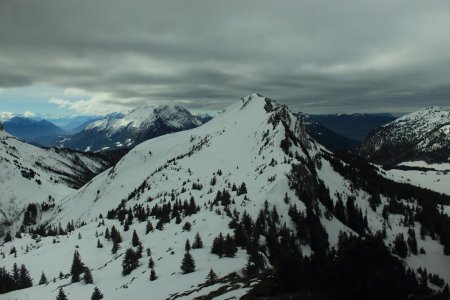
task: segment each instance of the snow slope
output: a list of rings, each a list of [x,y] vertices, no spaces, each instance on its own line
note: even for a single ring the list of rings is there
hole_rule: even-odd
[[[430,164],[424,161],[411,161],[399,164],[396,168],[393,168],[386,171],[386,175],[390,178],[397,181],[408,183],[425,188],[450,195],[450,163]]]
[[[98,157],[74,152],[52,149],[42,149],[23,142],[3,131],[0,131],[0,221],[2,229],[17,220],[29,203],[40,203],[48,201],[50,197],[58,200],[74,191],[96,174],[107,168],[111,164]]]
[[[114,167],[102,173],[80,189],[67,196],[53,209],[43,214],[41,221],[54,226],[71,222],[77,224],[88,223],[65,236],[47,237],[34,240],[28,235],[2,245],[0,251],[6,254],[13,245],[19,250],[17,257],[6,255],[1,264],[10,270],[14,262],[25,263],[36,283],[43,270],[51,281],[48,285],[34,287],[2,295],[2,299],[54,299],[61,285],[70,299],[89,299],[94,285],[87,286],[83,283],[70,283],[70,278],[58,278],[59,271],[68,274],[75,248],[79,251],[82,259],[92,270],[95,285],[105,294],[105,299],[141,298],[145,295],[155,299],[190,299],[215,291],[228,284],[222,283],[207,287],[202,286],[211,267],[222,277],[236,272],[239,277],[247,260],[247,253],[240,249],[235,258],[220,258],[210,252],[213,239],[221,232],[225,234],[233,232],[228,225],[232,219],[222,206],[210,206],[218,192],[246,182],[247,193],[239,195],[231,190],[232,201],[228,208],[241,216],[245,211],[255,219],[266,202],[277,209],[280,219],[280,225],[285,224],[290,228],[294,227],[288,213],[289,205],[294,204],[302,211],[306,206],[293,189],[290,178],[293,164],[305,166],[305,179],[302,188],[308,188],[308,180],[323,181],[334,204],[339,197],[354,196],[356,205],[366,214],[370,231],[374,232],[383,228],[383,223],[388,222],[386,244],[391,244],[397,233],[407,234],[408,228],[401,224],[403,216],[391,214],[385,222],[381,212],[389,199],[381,195],[381,206],[373,211],[368,204],[369,194],[355,185],[336,171],[329,160],[333,155],[310,137],[301,123],[285,106],[258,94],[251,94],[232,105],[206,124],[197,128],[154,138],[135,147]],[[185,216],[179,225],[172,219],[164,228],[145,234],[146,223],[134,220],[127,232],[117,219],[100,219],[110,210],[124,205],[127,209],[141,204],[151,209],[157,205],[172,203],[176,200],[188,201],[192,196],[200,209],[196,214]],[[407,258],[406,263],[416,268],[422,266],[450,282],[450,270],[442,267],[450,265],[450,257],[442,255],[442,247],[437,240],[427,237],[417,242],[427,253]],[[121,276],[121,265],[124,252],[130,246],[133,229],[137,232],[145,250],[150,247],[158,279],[150,283],[146,257],[140,260],[140,266],[128,276]],[[184,243],[188,237],[191,242],[198,231],[206,248],[190,250],[197,264],[196,272],[184,275],[180,271],[180,265],[184,252]],[[332,214],[326,214],[326,208],[318,202],[322,222],[328,234],[330,246],[336,246],[339,231],[354,232]],[[103,237],[105,230],[114,224],[122,233],[124,242],[116,255],[111,254],[112,243]],[[216,299],[235,299],[246,292],[249,287],[239,283]],[[310,245],[302,245],[303,255],[311,253]],[[190,231],[182,229],[186,222],[193,224]],[[106,246],[96,249],[97,237]],[[410,206],[416,204],[399,198]],[[419,233],[419,223],[412,226]],[[157,220],[151,217],[150,221],[155,225]],[[194,189],[194,183],[202,187]]]

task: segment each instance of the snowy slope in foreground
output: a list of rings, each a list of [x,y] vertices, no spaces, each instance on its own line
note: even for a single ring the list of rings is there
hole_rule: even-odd
[[[105,161],[97,157],[67,151],[51,149],[42,149],[23,142],[3,131],[0,131],[0,224],[4,226],[16,221],[29,203],[42,203],[48,201],[50,197],[58,200],[74,191],[94,175],[104,170],[109,164]]]
[[[373,233],[383,227],[382,209],[389,199],[381,195],[381,206],[372,211],[368,204],[369,193],[359,189],[332,168],[329,158],[333,155],[308,136],[298,119],[284,106],[257,94],[252,94],[231,106],[205,125],[191,130],[159,137],[143,143],[133,149],[113,168],[99,175],[86,185],[66,198],[53,210],[42,217],[53,225],[84,222],[88,223],[66,236],[46,237],[34,242],[29,235],[5,244],[0,249],[6,254],[13,245],[18,249],[18,256],[7,255],[1,263],[10,271],[14,262],[26,264],[36,284],[44,271],[51,283],[1,295],[3,299],[54,299],[61,285],[70,299],[89,299],[94,286],[98,286],[107,299],[141,298],[145,295],[154,299],[191,299],[215,291],[228,284],[222,283],[207,287],[197,286],[203,283],[208,272],[212,267],[221,278],[235,271],[240,276],[247,259],[246,251],[240,249],[235,258],[222,258],[210,253],[213,239],[221,232],[225,235],[234,231],[227,226],[232,219],[222,205],[212,205],[218,191],[229,190],[233,201],[229,206],[230,211],[242,216],[245,210],[255,219],[267,200],[270,210],[275,206],[280,217],[279,227],[285,224],[290,228],[294,227],[288,213],[289,204],[294,204],[302,211],[306,206],[290,186],[292,164],[304,166],[302,188],[307,189],[315,185],[310,180],[321,180],[328,189],[332,202],[336,204],[338,197],[356,196],[355,204],[367,213],[368,226]],[[105,226],[98,219],[100,214],[106,216],[108,211],[123,205],[129,209],[141,204],[151,209],[157,205],[168,204],[174,205],[175,200],[189,201],[192,196],[200,209],[197,213],[184,217],[179,225],[173,218],[160,230],[156,229],[145,235],[146,223],[134,219],[128,231],[117,219],[104,219]],[[407,263],[415,267],[422,266],[450,281],[450,271],[445,266],[450,265],[450,257],[442,255],[442,245],[428,237],[417,242],[427,253],[408,258]],[[125,277],[121,275],[123,254],[130,245],[133,229],[137,232],[145,250],[150,247],[158,280],[149,282],[148,258],[144,255],[138,268]],[[59,271],[68,274],[72,260],[72,254],[76,248],[80,252],[82,260],[92,269],[95,284],[87,286],[83,283],[70,283],[70,278],[58,278]],[[196,262],[196,272],[184,275],[180,273],[180,266],[187,237],[192,242],[197,231],[203,239],[204,249],[190,250]],[[317,207],[321,212],[321,221],[328,234],[330,245],[335,247],[339,231],[354,232],[331,214],[327,214],[325,206],[317,201]],[[397,233],[407,234],[408,228],[400,224],[404,216],[388,215],[386,244],[390,244]],[[114,224],[122,234],[123,241],[117,255],[111,255],[112,243],[104,238],[103,233]],[[234,288],[215,299],[236,299],[249,289],[238,282]],[[245,181],[247,192],[240,195],[231,189],[233,184],[240,186]],[[306,255],[311,253],[310,245],[302,245],[302,252]],[[193,224],[190,232],[182,228],[186,222]],[[104,248],[97,248],[96,232]],[[420,225],[416,224],[411,227],[418,231]],[[154,226],[158,221],[150,216]],[[184,292],[189,292],[184,296],[174,296]]]

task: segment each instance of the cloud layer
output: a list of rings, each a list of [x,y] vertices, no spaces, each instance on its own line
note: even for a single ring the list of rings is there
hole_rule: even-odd
[[[0,88],[22,87],[41,84],[58,87],[66,91],[67,95],[56,95],[48,100],[54,104],[87,113],[108,112],[145,104],[180,103],[192,109],[220,109],[243,95],[256,91],[277,99],[299,110],[311,112],[382,111],[410,111],[429,105],[450,106],[450,42],[447,31],[450,26],[450,2],[437,0],[430,4],[420,0],[340,1],[194,1],[46,0],[2,0],[0,4]]]

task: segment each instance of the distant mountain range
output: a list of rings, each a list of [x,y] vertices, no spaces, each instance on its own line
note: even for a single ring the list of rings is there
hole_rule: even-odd
[[[30,141],[37,137],[54,136],[61,135],[66,133],[64,130],[52,123],[46,120],[35,120],[35,119],[18,116],[12,118],[3,122],[5,130],[12,135],[22,139]]]
[[[301,120],[308,134],[318,142],[324,146],[328,149],[332,151],[342,151],[354,149],[360,145],[360,141],[354,140],[341,135],[336,133],[325,126],[321,123],[315,120],[309,115],[301,113],[294,114]]]
[[[363,141],[369,132],[380,126],[390,122],[397,118],[388,114],[365,114],[355,113],[353,114],[334,114],[314,115],[310,115],[311,119],[320,123],[336,133],[351,140]]]
[[[192,115],[187,109],[177,106],[162,106],[160,107],[143,107],[137,108],[127,114],[119,113],[114,113],[103,116],[81,116],[49,119],[47,120],[17,116],[4,122],[6,131],[15,136],[35,145],[73,149],[81,151],[96,151],[117,149],[126,147],[130,148],[148,139],[169,133],[193,128],[207,122],[213,118],[207,114]],[[332,151],[340,151],[354,149],[358,146],[368,133],[377,127],[395,119],[393,116],[381,114],[347,114],[309,115],[298,112],[297,116],[302,119],[309,134],[320,143]]]

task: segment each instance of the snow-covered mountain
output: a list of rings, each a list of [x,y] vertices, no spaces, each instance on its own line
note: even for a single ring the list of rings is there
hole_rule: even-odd
[[[109,149],[115,149],[123,147],[133,147],[146,140],[165,134],[193,128],[203,124],[185,108],[178,106],[171,106],[165,105],[157,107],[139,107],[134,109],[127,114],[123,115],[119,114],[112,114],[89,124],[80,132],[76,134],[64,137],[53,143],[54,146],[73,149],[81,151],[90,151],[94,152]]]
[[[67,150],[49,149],[42,149],[25,143],[0,129],[0,234],[7,227],[21,216],[28,204],[58,201],[86,183],[93,177],[111,165],[108,161],[98,155],[79,153]]]
[[[346,234],[369,237],[375,235],[411,269],[408,279],[415,278],[415,272],[420,266],[450,282],[450,244],[448,205],[437,211],[436,203],[450,205],[450,198],[414,187],[385,180],[371,165],[341,161],[308,135],[302,123],[286,106],[257,94],[252,94],[231,105],[205,125],[186,131],[161,136],[137,145],[116,164],[36,218],[37,225],[46,227],[42,232],[47,236],[37,238],[25,233],[0,247],[5,257],[0,264],[10,271],[15,263],[26,265],[34,282],[38,282],[43,271],[49,282],[2,295],[2,299],[52,299],[62,289],[69,299],[89,299],[96,285],[107,299],[139,298],[166,299],[236,299],[252,290],[262,278],[257,273],[274,268],[294,272],[303,270],[297,267],[305,256],[326,257],[332,265],[335,252],[328,248],[342,249]],[[94,285],[71,281],[70,272],[74,251],[80,254],[81,259],[92,272]],[[220,279],[204,282],[212,268]],[[193,247],[197,232],[202,240],[203,247]],[[432,287],[438,291],[442,286],[434,276]],[[411,283],[399,279],[398,291]],[[111,124],[97,123],[96,127],[112,128]],[[189,254],[195,261],[195,268],[187,262]],[[375,260],[376,267],[381,268],[380,261]],[[122,238],[117,241],[117,230]],[[392,256],[391,263],[399,262]],[[400,262],[395,268],[404,268]]]
[[[429,163],[441,163],[450,162],[450,111],[437,107],[430,107],[404,116],[394,121],[384,125],[370,133],[368,137],[361,147],[361,154],[369,160],[386,165],[394,165],[402,162],[413,161],[425,161]]]

